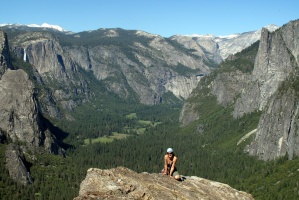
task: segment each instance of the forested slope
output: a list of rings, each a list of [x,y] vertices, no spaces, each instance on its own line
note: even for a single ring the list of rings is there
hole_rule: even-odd
[[[33,184],[25,186],[12,182],[5,167],[5,150],[10,140],[1,141],[0,148],[0,168],[2,172],[0,179],[0,196],[4,199],[71,199],[78,195],[79,186],[86,174],[87,169],[91,167],[105,169],[119,166],[123,166],[138,172],[160,172],[163,166],[163,157],[167,148],[172,147],[179,159],[177,166],[180,174],[191,176],[197,176],[225,183],[235,188],[252,194],[255,199],[298,199],[299,195],[298,177],[299,160],[296,156],[290,161],[287,156],[271,161],[263,161],[254,156],[250,156],[243,150],[253,140],[253,136],[237,145],[243,136],[257,128],[262,113],[258,111],[253,112],[234,118],[232,114],[234,110],[233,104],[236,96],[247,83],[248,74],[252,73],[254,60],[260,43],[256,43],[242,52],[231,57],[220,65],[218,69],[201,79],[200,86],[195,89],[187,102],[196,103],[193,109],[197,110],[198,116],[184,126],[180,126],[179,118],[183,102],[175,98],[169,93],[163,94],[168,103],[157,105],[144,105],[137,102],[133,94],[130,99],[123,99],[105,88],[101,82],[91,73],[80,68],[83,77],[88,77],[85,87],[94,92],[88,100],[68,111],[71,117],[67,118],[54,118],[43,113],[46,120],[53,125],[52,129],[63,143],[66,151],[66,157],[48,154],[43,151],[39,154],[33,155],[25,154],[29,166]],[[13,63],[16,68],[25,70],[35,85],[39,95],[45,94],[48,88],[40,83],[32,70],[32,66],[14,58]],[[116,133],[127,135],[125,139],[116,139],[112,141],[101,142],[100,138],[108,138]],[[219,88],[214,81],[218,77],[222,78],[224,84],[229,80],[235,80],[233,87],[223,84]],[[234,95],[229,96],[223,93],[218,93],[222,88],[229,89]],[[241,74],[242,79],[233,79]],[[65,114],[63,109],[61,115]]]

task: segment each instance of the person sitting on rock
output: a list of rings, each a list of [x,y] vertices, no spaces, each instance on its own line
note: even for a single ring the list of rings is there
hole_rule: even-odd
[[[166,175],[170,175],[168,176],[173,177],[177,180],[181,180],[181,178],[177,170],[176,165],[178,159],[177,156],[175,156],[172,148],[168,148],[167,150],[167,154],[164,157],[164,166],[163,173]]]

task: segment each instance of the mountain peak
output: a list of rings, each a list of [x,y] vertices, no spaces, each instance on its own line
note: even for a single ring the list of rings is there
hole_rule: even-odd
[[[264,27],[264,28],[268,29],[271,33],[272,32],[279,28],[280,27],[274,24],[271,24]]]
[[[230,39],[238,37],[244,33],[236,33],[234,34],[224,35],[216,36],[212,34],[201,34],[203,35],[198,34],[182,35],[178,34],[173,36],[176,37],[174,36],[181,37],[190,37],[207,38],[217,38]],[[268,25],[262,28],[265,28],[269,30],[271,32],[272,32],[279,28],[280,27],[274,24],[269,24],[271,25]],[[259,30],[255,31],[250,31],[253,32],[257,32],[261,30],[260,28]]]
[[[53,25],[46,23],[41,24],[43,25],[33,24],[11,24],[7,23],[5,24],[0,24],[0,27],[5,26],[25,26],[33,28],[49,28],[63,32],[68,32],[68,31],[57,25]]]

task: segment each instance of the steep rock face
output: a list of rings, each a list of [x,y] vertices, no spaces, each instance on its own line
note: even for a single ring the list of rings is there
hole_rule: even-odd
[[[242,116],[245,113],[251,112],[257,109],[263,110],[271,96],[277,91],[279,86],[291,73],[295,73],[298,62],[298,33],[299,35],[298,26],[298,20],[286,25],[279,30],[271,34],[267,29],[263,29],[261,38],[260,45],[250,83],[247,88],[244,89],[236,104],[234,112],[234,117]],[[293,59],[293,58],[295,58],[295,63]]]
[[[7,65],[10,61],[9,47],[5,35],[0,32],[0,39],[1,43],[0,56],[2,61],[1,66],[3,70],[0,79],[0,143],[5,141],[10,143],[6,151],[6,166],[12,179],[25,185],[31,182],[30,177],[25,164],[26,162],[23,152],[29,152],[34,153],[43,149],[48,152],[57,154],[59,153],[63,153],[63,149],[59,146],[55,137],[49,130],[47,124],[44,120],[43,116],[41,115],[40,108],[36,99],[36,92],[34,85],[25,71],[21,69],[17,70],[12,70],[12,66]]]
[[[0,79],[0,97],[1,101],[0,106],[0,128],[2,135],[5,135],[5,138],[9,138],[13,143],[19,142],[24,143],[24,147],[29,148],[31,151],[43,145],[48,152],[58,153],[59,149],[60,149],[55,142],[55,137],[48,131],[41,114],[39,108],[36,98],[35,88],[27,73],[22,70],[15,70],[7,69]],[[0,52],[5,52],[9,54],[0,55],[3,58],[10,58],[8,42],[6,41]],[[6,38],[2,38],[4,41]]]
[[[12,48],[17,55],[19,54],[19,57],[28,61],[34,66],[41,75],[47,74],[51,77],[48,77],[54,79],[61,81],[69,77],[68,73],[73,66],[72,65],[70,60],[65,58],[63,54],[62,50],[57,40],[49,33],[36,32],[34,33],[26,33],[18,36],[13,42]]]
[[[7,37],[5,32],[1,30],[0,31],[0,79],[5,72],[8,68],[12,68],[10,57],[10,55],[8,45]]]
[[[196,86],[199,80],[196,76],[198,73],[207,74],[211,71],[211,67],[216,67],[225,57],[222,52],[236,46],[236,50],[228,54],[235,53],[246,47],[258,39],[259,32],[239,34],[234,37],[205,37],[174,36],[170,38],[164,38],[160,36],[140,31],[127,31],[120,29],[99,29],[99,30],[74,34],[66,35],[58,40],[59,34],[55,36],[52,34],[44,32],[33,32],[23,33],[13,40],[13,48],[18,57],[26,60],[35,66],[43,81],[47,84],[55,84],[59,87],[55,89],[44,98],[44,104],[49,106],[44,110],[49,110],[51,117],[59,117],[59,110],[55,109],[54,104],[48,99],[51,99],[65,109],[73,109],[79,102],[70,101],[75,96],[84,94],[83,101],[87,101],[90,94],[87,87],[82,78],[78,78],[77,74],[78,67],[82,67],[88,71],[92,71],[98,80],[102,81],[108,89],[123,98],[133,97],[145,104],[154,104],[163,102],[163,95],[167,92],[172,92],[178,99],[186,99],[191,93]],[[59,88],[62,84],[64,89]],[[64,43],[62,48],[60,42]],[[52,95],[52,99],[47,97]]]
[[[222,60],[219,49],[219,45],[213,40],[214,38],[209,36],[195,37],[197,36],[191,37],[193,36],[174,35],[169,39],[174,40],[183,45],[184,45],[185,48],[193,50],[193,54],[203,58],[202,60],[211,60],[216,63],[214,64],[219,64]]]
[[[58,153],[59,148],[55,141],[55,137],[50,134],[46,134],[47,130],[42,119],[37,102],[35,98],[34,87],[31,81],[26,73],[22,70],[10,70],[8,69],[1,78],[0,83],[0,97],[1,101],[0,106],[0,126],[1,132],[5,133],[7,138],[9,138],[14,142],[24,142],[26,147],[33,150],[43,145],[48,152]]]
[[[299,155],[299,128],[298,118],[299,116],[299,103],[298,91],[296,91],[292,88],[288,88],[286,91],[280,92],[272,97],[265,109],[265,111],[261,117],[257,130],[255,140],[245,149],[251,155],[257,155],[264,160],[268,160],[283,156],[287,154],[289,159],[292,159],[295,155]]]
[[[272,32],[279,28],[278,26],[274,25],[270,25],[256,31],[252,31],[239,34],[235,34],[225,37],[227,36],[220,37],[215,39],[217,40],[214,41],[217,41],[219,45],[220,54],[223,59],[225,59],[229,57],[229,55],[231,55],[241,51],[242,50],[251,45],[255,42],[259,40],[260,40],[262,29],[266,29],[270,32]]]
[[[218,74],[215,79],[214,79],[210,85],[211,91],[211,93],[217,97],[217,99],[218,103],[224,106],[225,106],[234,102],[236,95],[238,95],[243,88],[248,85],[250,75],[237,70],[233,72],[226,72]]]
[[[291,159],[296,155],[299,155],[298,146],[298,119],[298,88],[297,90],[299,64],[298,60],[299,48],[299,20],[292,21],[273,33],[271,33],[267,30],[263,28],[259,49],[250,81],[247,86],[243,90],[240,97],[236,102],[233,115],[237,118],[258,109],[263,112],[259,122],[254,140],[245,150],[251,155],[257,155],[260,159],[269,160],[277,158],[286,155]]]
[[[40,139],[34,137],[34,133],[38,130],[38,116],[37,105],[33,98],[33,85],[28,76],[23,70],[7,70],[0,81],[0,88],[1,102],[0,106],[1,114],[1,129],[9,134],[9,136],[15,143],[17,140],[26,141],[35,146],[40,146]]]
[[[121,166],[110,170],[104,170],[91,168],[87,171],[87,175],[80,185],[80,189],[79,196],[73,200],[94,199],[224,199],[249,200],[254,198],[251,195],[241,191],[236,190],[225,184],[211,181],[193,176],[189,177],[184,181],[180,182],[161,174],[137,173]]]
[[[136,38],[130,43],[117,45],[113,43],[91,46],[68,46],[63,48],[67,52],[75,63],[87,70],[92,70],[97,79],[103,81],[109,90],[115,92],[122,98],[126,98],[130,95],[130,91],[134,91],[138,96],[141,103],[148,104],[155,104],[163,101],[162,97],[165,92],[171,92],[180,99],[188,97],[197,84],[199,80],[196,76],[198,72],[210,73],[210,67],[205,64],[198,56],[189,54],[186,49],[178,48],[160,36],[147,33],[139,31],[129,36]],[[102,39],[103,40],[107,37],[119,38],[124,37],[117,30],[113,30],[113,35],[107,33]],[[189,71],[189,72],[182,74],[182,71]]]
[[[31,183],[32,183],[32,181],[29,173],[24,163],[26,162],[24,155],[19,146],[13,144],[9,144],[6,151],[6,166],[9,171],[10,177],[16,182],[18,182],[22,184],[23,185],[27,185]]]
[[[157,88],[153,84],[144,77],[144,74],[148,73],[144,67],[139,65],[135,62],[131,61],[117,46],[97,46],[90,48],[84,47],[80,47],[64,48],[68,52],[74,61],[83,67],[87,70],[92,70],[92,71],[97,79],[104,82],[108,90],[113,92],[117,94],[122,98],[127,98],[130,94],[131,89],[138,94],[141,103],[150,104],[160,103],[153,96],[161,96],[162,92],[158,94]],[[84,57],[86,59],[80,59]]]
[[[81,101],[85,101],[90,96],[86,82],[82,79],[77,71],[77,67],[63,50],[58,41],[52,34],[43,32],[31,32],[18,35],[12,42],[12,48],[17,57],[34,66],[36,71],[36,76],[40,84],[47,85],[51,90],[41,96],[40,100],[45,107],[44,112],[53,117],[59,118],[61,114],[60,115],[59,109],[56,104],[59,104],[62,109],[73,109],[78,103],[73,101],[74,98],[79,95],[84,96]]]
[[[201,107],[207,106],[198,99],[209,97],[207,96],[215,96],[217,99],[217,103],[225,107],[229,106],[234,105],[236,100],[244,88],[251,84],[251,76],[254,65],[255,57],[257,53],[258,47],[258,43],[255,44],[239,53],[229,57],[228,59],[219,65],[219,68],[210,74],[204,77],[200,83],[185,102],[182,110],[180,114],[180,122],[182,126],[187,125],[196,120],[200,118]]]
[[[180,76],[174,76],[176,77],[169,78],[168,82],[165,85],[165,87],[166,91],[170,91],[176,96],[180,98],[181,96],[183,99],[187,99],[191,93],[194,88],[196,88],[197,85],[201,78],[200,76],[192,76],[188,77]]]
[[[184,126],[190,124],[192,122],[197,120],[198,118],[199,120],[199,114],[195,111],[194,106],[194,104],[187,102],[185,102],[183,106],[182,110],[180,114],[179,119],[181,126]],[[191,93],[191,95],[190,98],[192,95]]]

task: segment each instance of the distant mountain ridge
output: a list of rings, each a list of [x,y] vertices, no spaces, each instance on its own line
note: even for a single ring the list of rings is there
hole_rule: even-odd
[[[260,39],[262,29],[260,29],[256,31],[252,31],[241,33],[232,34],[224,36],[217,36],[208,34],[202,35],[195,34],[189,35],[175,35],[171,37],[179,42],[179,40],[182,44],[190,42],[188,41],[190,40],[194,40],[198,41],[201,46],[206,47],[205,43],[209,42],[219,47],[219,53],[221,57],[224,61],[228,56],[236,53],[239,52],[252,44]],[[272,24],[264,27],[264,28],[268,29],[271,33],[280,27]]]
[[[69,32],[58,25],[53,25],[46,23],[40,24],[42,25],[34,24],[12,24],[6,23],[8,24],[0,24],[0,27],[6,26],[13,27],[23,26],[27,27],[36,28],[49,28],[63,32]]]
[[[183,35],[177,34],[179,35],[174,35],[169,38],[179,41],[180,40],[184,43],[182,40],[177,38],[184,38],[184,40],[199,40],[201,41],[210,40],[215,43],[215,45],[219,48],[219,52],[222,60],[226,59],[228,56],[239,52],[245,48],[249,46],[260,39],[261,32],[262,28],[255,31],[250,31],[242,33],[238,33],[221,36],[217,36],[210,34],[198,35],[200,34]],[[62,32],[65,33],[71,33],[75,34],[74,32],[68,31],[58,25],[53,25],[46,23],[41,24],[43,25],[33,24],[0,24],[0,27],[17,27],[40,28],[44,28]],[[279,26],[272,24],[269,25],[264,27],[262,27],[267,29],[272,32],[279,28]],[[141,30],[137,30],[136,34],[142,34],[143,36],[147,35],[156,36],[160,35],[148,33]],[[206,48],[205,44],[201,45]],[[101,30],[105,30],[105,28],[101,28]]]

